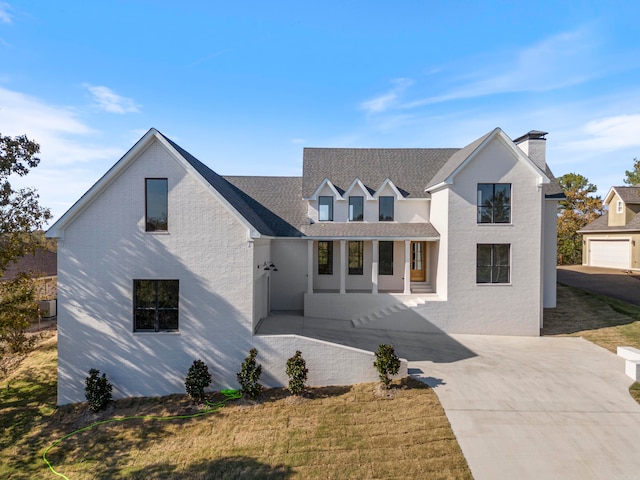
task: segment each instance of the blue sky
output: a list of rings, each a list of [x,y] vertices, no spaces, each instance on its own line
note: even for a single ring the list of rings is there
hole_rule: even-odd
[[[575,2],[362,1],[292,2],[149,1],[0,0],[0,134],[26,134],[41,144],[41,165],[15,184],[38,188],[42,202],[57,218],[151,127],[157,128],[222,175],[301,175],[303,146],[362,147],[461,147],[498,126],[514,138],[534,129],[548,131],[547,160],[557,177],[570,171],[583,174],[605,194],[609,186],[622,184],[624,173],[640,155],[640,43],[637,26],[640,2]]]

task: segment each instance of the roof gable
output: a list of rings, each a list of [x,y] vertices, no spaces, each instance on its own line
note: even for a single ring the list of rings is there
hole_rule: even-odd
[[[640,204],[640,186],[615,186],[611,187],[605,198],[603,202],[606,206],[610,203],[615,193],[622,201],[627,204]]]

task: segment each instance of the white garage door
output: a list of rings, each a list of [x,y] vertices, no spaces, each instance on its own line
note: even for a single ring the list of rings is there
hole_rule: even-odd
[[[590,240],[590,258],[589,265],[594,266],[613,268],[619,268],[628,269],[630,264],[630,241],[626,240]]]

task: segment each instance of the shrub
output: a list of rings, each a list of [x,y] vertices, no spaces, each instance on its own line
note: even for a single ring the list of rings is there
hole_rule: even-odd
[[[394,375],[398,373],[400,366],[400,361],[396,354],[392,345],[384,344],[380,344],[375,354],[376,358],[373,364],[379,373],[379,377],[385,388],[388,389],[391,381],[388,375]]]
[[[96,369],[91,369],[89,372],[89,377],[86,378],[85,394],[91,411],[96,412],[104,410],[112,399],[112,386],[108,381],[104,373],[100,377],[100,371]]]
[[[240,392],[246,397],[255,400],[257,399],[261,392],[263,387],[258,383],[262,370],[262,366],[256,363],[256,357],[258,352],[255,348],[251,348],[249,354],[245,359],[241,366],[241,370],[236,376],[241,387]]]
[[[305,360],[303,359],[300,351],[296,351],[294,356],[287,360],[286,369],[286,373],[289,378],[289,389],[293,395],[300,395],[304,390],[308,372]]]
[[[0,341],[4,342],[10,351],[14,353],[25,353],[33,347],[35,341],[35,337],[29,337],[26,333],[31,323],[38,319],[38,306],[35,300],[35,284],[33,279],[23,274],[13,280],[0,283],[0,319]]]
[[[207,365],[202,361],[198,359],[193,362],[188,371],[185,381],[185,386],[187,394],[195,401],[201,401],[204,397],[204,389],[210,385],[212,381],[212,377],[208,370]]]

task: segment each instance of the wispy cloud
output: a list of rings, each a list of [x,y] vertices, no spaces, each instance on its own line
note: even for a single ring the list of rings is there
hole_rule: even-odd
[[[397,104],[399,98],[413,83],[412,79],[404,78],[398,78],[391,81],[395,85],[388,92],[361,103],[360,108],[371,114],[376,113],[380,113],[385,111]]]
[[[446,84],[457,84],[457,86],[443,93],[405,103],[402,108],[413,108],[447,101],[472,98],[496,94],[522,92],[544,92],[583,83],[599,75],[599,70],[593,66],[597,60],[593,54],[595,42],[591,33],[584,29],[555,35],[515,52],[496,52],[476,58],[468,59],[446,70],[458,70],[471,73],[463,73],[447,80]]]
[[[9,4],[5,2],[0,2],[0,23],[11,24],[13,20],[13,16],[8,12],[11,8]]]
[[[139,112],[139,105],[137,105],[133,99],[121,96],[117,94],[109,88],[105,86],[95,86],[88,84],[82,85],[89,90],[93,97],[94,101],[98,107],[107,112],[119,114],[132,113]]]
[[[305,139],[301,138],[294,138],[290,140],[291,143],[296,145],[305,144],[307,141]]]
[[[637,133],[640,131],[640,114],[623,114],[621,115],[611,116],[598,119],[592,120],[579,129],[580,134],[577,138],[575,142],[568,142],[563,146],[566,148],[572,148],[579,147],[585,150],[603,152],[608,152],[631,147],[640,147],[640,138]]]

